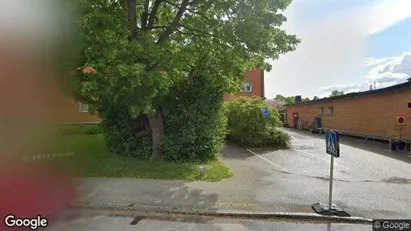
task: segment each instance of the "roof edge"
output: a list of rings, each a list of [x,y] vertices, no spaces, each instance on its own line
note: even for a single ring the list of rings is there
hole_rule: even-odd
[[[337,100],[347,99],[361,97],[369,96],[373,95],[377,95],[390,92],[407,89],[407,88],[411,90],[411,83],[409,78],[407,82],[391,86],[384,88],[373,90],[372,90],[361,92],[350,93],[338,96],[329,97],[320,99],[313,100],[306,102],[289,104],[285,105],[287,107],[292,106],[307,105],[320,103],[332,101]]]

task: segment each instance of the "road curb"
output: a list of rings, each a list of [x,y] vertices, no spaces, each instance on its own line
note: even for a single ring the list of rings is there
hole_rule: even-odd
[[[151,206],[122,205],[107,203],[102,204],[82,203],[73,203],[68,207],[72,208],[93,209],[100,209],[135,212],[146,213],[158,213],[162,214],[185,215],[210,216],[221,217],[243,218],[260,219],[299,219],[304,220],[327,221],[350,223],[364,223],[369,224],[373,221],[371,219],[360,217],[348,217],[326,216],[314,213],[285,212],[260,212],[237,210],[227,210],[208,208],[210,209],[193,209],[169,207]]]

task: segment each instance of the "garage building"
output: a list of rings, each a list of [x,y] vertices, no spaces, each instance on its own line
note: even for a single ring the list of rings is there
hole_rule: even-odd
[[[411,115],[411,86],[409,81],[405,83],[396,85],[390,87],[373,90],[314,100],[309,102],[300,102],[287,106],[285,123],[290,127],[301,129],[323,130],[332,129],[350,135],[359,136],[373,139],[392,140],[409,140],[411,137],[411,128],[409,119]]]

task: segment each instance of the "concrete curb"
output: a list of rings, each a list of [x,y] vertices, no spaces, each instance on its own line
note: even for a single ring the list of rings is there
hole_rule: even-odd
[[[360,217],[349,217],[325,216],[314,213],[285,212],[260,212],[240,210],[215,209],[211,208],[207,209],[195,209],[162,207],[158,206],[146,206],[124,205],[107,203],[103,204],[81,203],[74,203],[68,206],[72,208],[93,209],[99,209],[123,211],[146,213],[158,213],[162,214],[185,215],[213,216],[218,217],[246,218],[257,219],[299,219],[304,220],[327,221],[350,223],[362,223],[371,224],[373,219],[371,219]]]

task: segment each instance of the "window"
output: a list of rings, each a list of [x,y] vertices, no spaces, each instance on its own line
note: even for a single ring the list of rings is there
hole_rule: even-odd
[[[322,116],[324,111],[324,108],[322,107],[320,107],[318,113],[319,116]]]
[[[81,102],[77,103],[79,104],[79,112],[84,113],[85,113],[89,112],[89,108],[88,104],[86,104]]]
[[[248,82],[244,82],[243,84],[242,82],[242,89],[241,87],[242,92],[252,92],[252,84]]]
[[[335,109],[331,106],[329,107],[327,107],[327,115],[329,116],[333,116],[334,110]]]

